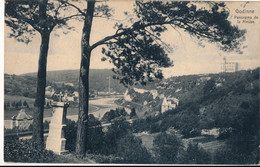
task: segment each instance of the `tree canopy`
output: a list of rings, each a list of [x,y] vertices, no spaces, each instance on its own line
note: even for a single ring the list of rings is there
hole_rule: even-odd
[[[60,28],[62,27],[65,32],[74,28],[73,26],[69,26],[67,23],[68,20],[79,16],[78,14],[74,14],[73,8],[69,8],[66,4],[63,4],[61,0],[56,1],[40,0],[29,0],[31,1],[23,0],[16,1],[12,0],[6,0],[5,7],[5,22],[7,26],[11,28],[11,32],[8,36],[14,38],[20,42],[28,43],[32,41],[33,35],[34,37],[36,31],[40,33],[47,32],[51,32],[55,27]],[[41,8],[43,3],[48,3],[45,9]]]
[[[119,75],[113,78],[120,79],[120,82],[126,85],[132,85],[134,80],[141,82],[141,84],[145,84],[147,81],[151,81],[155,78],[163,78],[161,67],[168,67],[173,65],[168,56],[168,44],[163,41],[161,37],[161,33],[166,32],[169,28],[178,29],[184,29],[184,31],[197,38],[198,43],[208,42],[210,43],[214,43],[222,50],[228,52],[233,51],[241,53],[242,42],[246,39],[244,38],[245,30],[239,30],[237,26],[233,26],[228,19],[229,14],[229,10],[224,3],[216,2],[210,2],[168,1],[136,1],[134,11],[135,17],[128,20],[133,20],[129,27],[129,23],[126,24],[118,23],[115,26],[117,30],[115,34],[104,38],[92,45],[91,48],[95,48],[99,45],[105,44],[107,46],[102,48],[102,53],[107,56],[102,59],[105,60],[109,59],[109,61],[115,65],[114,72]]]

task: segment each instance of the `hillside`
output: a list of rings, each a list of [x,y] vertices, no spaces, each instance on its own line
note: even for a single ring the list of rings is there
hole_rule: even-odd
[[[109,69],[90,69],[90,81],[89,79],[90,85],[90,90],[104,91],[108,91],[108,79],[109,75],[111,78],[111,82],[110,83],[111,87],[111,91],[115,91],[121,93],[125,91],[125,87],[121,84],[120,84],[118,80],[116,80],[112,79],[112,76],[115,74]],[[77,87],[78,87],[79,74],[79,70],[62,70],[60,71],[48,71],[47,74],[47,81],[54,83],[60,83],[62,82],[67,83],[71,83]],[[27,74],[23,74],[20,76],[26,76],[35,77],[38,75],[35,73],[25,73]]]
[[[18,75],[14,75],[4,74],[4,91],[5,95],[11,95],[22,96],[26,97],[35,98],[36,90],[37,74],[35,73],[28,73],[26,74]],[[124,92],[126,88],[116,80],[112,79],[113,73],[111,70],[103,69],[91,69],[90,72],[90,90],[104,91],[108,91],[109,80],[108,79],[109,75],[111,77],[110,82],[110,90],[113,92],[123,93]],[[46,85],[48,86],[50,85],[55,87],[56,88],[60,88],[65,87],[61,84],[68,84],[67,87],[72,86],[72,88],[70,89],[77,90],[78,88],[79,70],[65,70],[61,71],[48,71],[47,74],[47,81]]]
[[[155,112],[159,112],[161,110],[156,106],[160,106],[163,97],[175,97],[180,101],[179,106],[174,110],[164,113],[170,115],[160,121],[167,127],[174,124],[174,127],[181,127],[186,126],[185,134],[188,136],[195,134],[202,129],[209,129],[217,127],[225,131],[230,128],[232,129],[241,128],[243,122],[248,121],[255,122],[254,117],[258,118],[259,106],[259,72],[260,68],[257,69],[244,71],[240,71],[232,73],[226,73],[203,75],[195,75],[172,77],[162,81],[148,84],[148,86],[128,89],[125,93],[123,98],[117,101],[118,102],[130,108],[134,108],[137,110],[137,114],[143,118],[147,112],[146,117],[154,115]],[[250,125],[252,129],[257,125]],[[187,122],[187,125],[182,123]],[[236,124],[239,127],[235,127]]]
[[[174,97],[179,98],[180,102],[176,109],[170,110],[156,116],[151,113],[134,121],[132,127],[136,133],[147,132],[151,134],[168,132],[172,129],[179,134],[181,139],[186,146],[191,142],[199,144],[200,147],[211,153],[215,157],[213,163],[221,163],[225,164],[229,163],[238,164],[253,163],[258,162],[259,152],[259,75],[260,68],[252,70],[240,71],[232,73],[227,73],[203,75],[195,75],[174,77],[155,83],[150,83],[147,87],[143,87],[143,93],[136,91],[128,90],[122,102],[127,101],[129,107],[134,107],[139,105],[143,105],[144,99],[148,98],[152,99],[152,91],[157,91],[159,98],[161,93],[167,97]],[[138,116],[143,112],[142,108],[141,110],[136,112]],[[156,98],[149,102],[149,103],[156,102]],[[203,132],[213,132],[211,133],[201,133]],[[150,91],[150,94],[146,93]]]
[[[200,75],[192,75],[173,77],[161,81],[151,82],[146,85],[148,86],[136,86],[136,88],[143,89],[143,91],[148,91],[152,95],[155,90],[158,96],[162,95],[166,97],[170,97],[173,96],[177,98],[184,103],[194,102],[194,101],[202,103],[207,103],[208,100],[213,100],[218,98],[225,94],[232,94],[252,92],[257,92],[258,90],[259,72],[260,68],[252,70],[247,70],[240,71],[233,73],[206,74]],[[200,99],[206,92],[211,93],[211,97],[207,99]],[[143,102],[143,99],[135,99],[133,100]],[[138,92],[131,96],[138,96]],[[131,87],[129,92],[133,92]]]
[[[7,95],[12,95],[28,97],[33,98],[35,97],[36,89],[36,81],[37,83],[36,77],[30,76],[24,76],[4,74],[4,94]],[[51,83],[47,81],[46,85],[50,85]]]
[[[131,122],[126,119],[130,116],[111,110],[107,115],[111,118],[116,115],[121,115],[115,119],[110,119],[111,124],[108,128],[102,127],[102,123],[91,114],[89,117],[89,138],[87,147],[89,156],[97,162],[102,163],[122,163],[120,157],[124,157],[128,158],[131,154],[134,159],[139,157],[142,163],[144,159],[151,163],[160,163],[158,160],[158,154],[163,158],[167,158],[164,162],[171,163],[172,157],[166,155],[179,155],[177,163],[220,164],[253,164],[259,162],[259,75],[259,68],[253,70],[241,71],[230,73],[226,73],[202,75],[194,75],[173,77],[160,81],[149,83],[145,86],[138,86],[127,89],[124,94],[123,98],[116,102],[128,107],[136,110],[136,115],[131,118]],[[73,153],[75,150],[75,141],[77,124],[73,121],[68,121],[65,132],[66,144],[66,149]],[[180,102],[177,107],[159,114],[161,101],[164,97],[176,97]],[[18,80],[23,84],[24,80]],[[213,131],[215,133],[204,133]],[[62,82],[60,78],[57,82]]]

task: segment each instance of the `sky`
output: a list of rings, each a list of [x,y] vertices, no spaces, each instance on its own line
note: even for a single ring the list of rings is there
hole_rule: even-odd
[[[260,66],[260,33],[260,22],[260,9],[260,2],[252,2],[248,3],[242,2],[226,2],[230,10],[230,20],[234,25],[238,25],[239,28],[247,30],[246,39],[245,43],[248,47],[243,50],[243,54],[240,55],[236,53],[226,53],[219,50],[215,45],[206,43],[205,47],[200,46],[187,34],[181,30],[177,31],[172,29],[165,33],[162,38],[172,46],[173,52],[168,55],[173,62],[174,66],[163,70],[165,77],[193,74],[213,73],[217,73],[221,71],[220,65],[223,61],[223,57],[226,57],[227,61],[238,62],[240,70],[249,69],[253,69]],[[81,46],[80,48],[81,35],[83,24],[80,22],[73,22],[76,30],[65,35],[57,31],[51,33],[50,45],[47,64],[47,71],[71,69],[79,69]],[[35,35],[32,42],[27,45],[16,41],[15,39],[7,38],[7,34],[11,30],[5,26],[4,41],[4,72],[6,73],[19,75],[20,74],[32,72],[37,72],[40,42],[40,38],[39,34]],[[112,20],[97,18],[94,19],[91,35],[91,43],[101,39],[106,36],[114,34],[115,30],[112,28],[115,22]],[[113,1],[108,4],[115,9],[114,15],[116,19],[124,19],[123,11],[129,11],[131,14],[132,6],[132,2],[126,1]],[[90,68],[99,69],[114,67],[111,63],[101,61],[102,56],[100,47],[93,51],[91,59]],[[238,19],[234,16],[251,16],[254,23],[238,23]],[[242,9],[254,10],[254,13],[241,13]],[[256,15],[259,19],[254,19]],[[59,34],[59,37],[54,34]]]

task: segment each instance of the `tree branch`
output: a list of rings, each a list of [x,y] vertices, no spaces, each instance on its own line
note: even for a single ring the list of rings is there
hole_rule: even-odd
[[[70,3],[67,1],[62,0],[60,1],[68,5],[73,7],[74,8],[85,17],[87,17],[87,14],[75,5],[71,3]]]
[[[103,44],[107,41],[115,38],[125,34],[129,32],[134,31],[140,29],[144,29],[146,27],[158,25],[169,24],[172,22],[156,23],[140,24],[139,23],[141,22],[135,22],[131,27],[123,29],[125,30],[119,33],[113,34],[115,35],[108,36],[95,43],[90,47],[91,49],[92,50],[98,46]]]

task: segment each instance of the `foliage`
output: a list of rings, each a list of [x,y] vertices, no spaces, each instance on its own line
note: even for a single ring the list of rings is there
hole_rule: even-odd
[[[76,136],[77,126],[76,122],[68,119],[66,121],[66,125],[64,129],[64,137],[66,138],[66,142],[65,149],[71,151],[75,151],[76,140]]]
[[[143,119],[135,119],[132,124],[132,126],[131,124],[134,133],[137,133],[147,131],[151,133],[155,133],[161,131],[161,129],[159,124],[158,121],[157,123],[158,119],[159,118],[155,117],[148,116],[147,118]]]
[[[34,98],[35,97],[36,87],[35,89],[36,82],[36,78],[27,76],[29,77],[16,76],[12,77],[11,75],[5,74],[4,77],[5,81],[4,82],[4,87],[5,85],[4,92],[6,96],[6,94],[11,95],[16,95],[21,96]]]
[[[116,155],[111,155],[95,154],[88,154],[90,153],[86,154],[86,158],[93,159],[95,162],[100,163],[111,164],[111,163],[113,164],[118,163],[120,164],[124,162],[123,158],[115,156]]]
[[[170,135],[164,132],[162,133],[161,133],[155,137],[154,142],[155,149],[157,161],[156,162],[164,164],[175,164],[180,162],[178,162],[179,160],[180,154],[183,150],[183,145],[181,141],[178,137],[174,135]]]
[[[131,132],[131,127],[129,123],[124,120],[126,119],[120,119],[111,123],[111,126],[109,126],[107,132],[105,134],[104,144],[105,144],[103,148],[104,154],[108,155],[111,154],[116,154],[117,152],[117,147],[116,149],[118,139],[119,139],[127,134]]]
[[[217,150],[214,157],[214,164],[257,164],[259,161],[259,157],[258,148],[256,147],[254,152],[250,152],[246,151],[247,152],[242,152],[237,149],[234,147],[232,147],[228,146]]]
[[[132,118],[136,118],[137,116],[135,109],[136,108],[131,108],[130,116],[131,120]]]
[[[147,150],[143,145],[142,147],[142,141],[131,134],[128,134],[118,140],[117,145],[117,151],[116,155],[120,157],[123,157],[123,163],[138,164],[142,164],[151,163],[153,162],[151,156]]]
[[[92,114],[89,115],[88,132],[86,147],[86,150],[90,153],[101,153],[103,152],[104,142],[104,135],[100,121],[97,120]],[[71,120],[67,119],[66,124],[68,125],[64,128],[64,132],[66,140],[66,144],[65,149],[70,151],[73,152],[75,151],[76,140],[77,130],[77,126],[76,122]]]
[[[203,149],[198,146],[198,144],[195,144],[189,143],[187,149],[182,156],[184,158],[180,161],[182,161],[182,163],[187,164],[209,164],[211,163],[211,159],[210,154]]]
[[[23,106],[28,107],[28,105],[27,101],[24,101],[23,104]]]
[[[9,35],[9,37],[15,38],[18,42],[30,43],[37,30],[40,33],[46,32],[50,33],[55,27],[59,28],[62,27],[70,31],[73,27],[68,26],[67,21],[79,15],[68,15],[68,6],[62,5],[62,1],[41,1],[37,0],[33,1],[25,1],[23,0],[18,3],[11,0],[7,0],[5,3],[5,17],[6,15],[5,21],[6,25],[11,28],[12,32]],[[46,2],[45,14],[44,12],[44,8],[42,8]],[[74,9],[69,9],[72,10]]]
[[[101,122],[95,118],[93,114],[90,114],[89,117],[88,127],[86,150],[91,153],[102,153],[104,145],[104,134],[102,130]]]
[[[116,108],[116,110],[111,109],[110,111],[105,113],[101,120],[103,122],[110,122],[114,119],[120,117],[124,117],[128,115],[128,114],[125,110],[124,108]]]
[[[14,162],[33,163],[54,163],[61,162],[60,159],[61,161],[60,157],[55,154],[51,151],[48,151],[44,149],[38,149],[40,148],[34,146],[31,140],[20,140],[16,138],[5,138],[4,143],[4,160],[7,162]],[[66,159],[62,159],[62,162],[66,162]]]
[[[83,155],[85,151],[83,147],[79,147],[84,143],[86,132],[84,125],[85,120],[88,116],[88,107],[89,81],[89,75],[90,59],[92,51],[97,47],[106,44],[106,48],[102,47],[102,52],[105,56],[102,60],[108,59],[117,68],[112,68],[116,75],[114,77],[126,86],[132,85],[138,83],[144,85],[148,82],[152,81],[156,78],[161,79],[163,78],[161,67],[169,67],[173,64],[168,56],[167,45],[160,38],[161,33],[167,30],[166,25],[174,26],[183,29],[193,36],[207,40],[209,42],[217,43],[220,48],[225,51],[240,51],[241,42],[243,41],[245,32],[238,29],[238,27],[232,26],[230,21],[227,20],[229,13],[225,6],[225,3],[208,3],[208,8],[196,6],[193,2],[181,2],[170,1],[166,2],[154,1],[136,1],[134,11],[135,18],[129,18],[130,26],[118,23],[114,26],[116,30],[115,34],[107,36],[91,45],[90,42],[92,22],[96,12],[100,10],[101,14],[108,18],[112,15],[107,5],[100,7],[95,5],[96,1],[87,1],[87,9],[83,10],[72,3],[66,1],[68,5],[74,7],[83,16],[84,22],[81,45],[82,52],[81,59],[79,83],[80,95],[80,106],[79,115],[83,115],[78,119],[78,124],[77,154]]]
[[[104,39],[95,45],[102,44],[106,42],[107,48],[103,48],[102,53],[106,55],[115,66],[113,70],[117,75],[115,78],[120,79],[120,82],[126,85],[130,85],[134,84],[133,79],[145,85],[147,81],[151,81],[155,78],[162,78],[162,72],[156,68],[159,67],[169,67],[171,64],[166,52],[168,46],[160,38],[162,32],[167,30],[167,25],[171,25],[175,29],[179,28],[184,30],[197,38],[199,42],[206,40],[209,42],[215,42],[223,51],[230,51],[234,50],[240,52],[241,43],[244,39],[245,30],[239,30],[237,26],[232,26],[228,20],[229,12],[224,3],[204,3],[203,7],[199,7],[195,2],[181,2],[169,1],[165,2],[155,1],[136,1],[134,11],[137,17],[130,27],[122,24],[116,24],[116,28],[118,29],[118,33],[114,35]],[[221,22],[216,20],[224,20]]]

